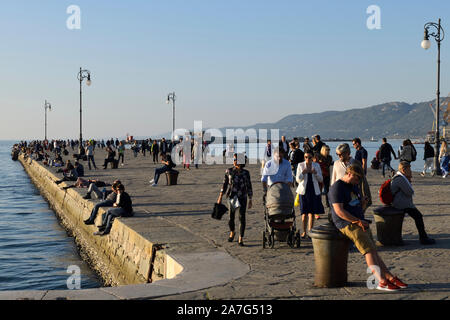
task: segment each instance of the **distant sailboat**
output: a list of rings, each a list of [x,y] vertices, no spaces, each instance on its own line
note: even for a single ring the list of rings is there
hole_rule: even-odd
[[[379,140],[377,139],[376,139],[372,136],[370,140],[372,142],[376,142]]]

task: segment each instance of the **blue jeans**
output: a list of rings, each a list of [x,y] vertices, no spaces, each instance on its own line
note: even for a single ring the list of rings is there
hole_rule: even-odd
[[[87,156],[88,163],[89,169],[90,171],[91,169],[91,160],[94,168],[97,168],[94,160],[94,156],[92,155],[91,155]]]
[[[94,207],[91,213],[89,220],[93,222],[94,222],[97,215],[98,211],[100,207],[112,207],[114,203],[112,200],[104,200],[104,201],[97,203]]]
[[[163,167],[155,169],[154,182],[156,185],[158,182],[159,178],[161,174],[165,172],[170,171],[170,168],[167,166],[163,166]]]
[[[441,161],[441,168],[443,172],[443,174],[448,174],[449,172],[449,165],[450,157],[448,156],[444,156],[442,160]]]
[[[382,174],[384,178],[385,174],[385,167],[386,167],[392,171],[394,171],[394,170],[391,166],[390,164],[391,160],[382,160]]]
[[[117,208],[112,208],[107,211],[103,216],[102,220],[102,224],[105,228],[104,232],[105,234],[109,233],[112,227],[113,222],[116,217],[129,216],[133,215],[132,214],[128,214],[124,209],[120,207],[115,207]]]

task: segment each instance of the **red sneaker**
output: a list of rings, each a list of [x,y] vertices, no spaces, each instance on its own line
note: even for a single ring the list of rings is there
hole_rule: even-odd
[[[376,289],[384,291],[391,291],[389,292],[398,291],[400,288],[398,286],[392,283],[387,280],[383,281],[380,281]]]
[[[403,282],[395,276],[395,277],[389,280],[389,282],[390,282],[398,287],[402,289],[404,289],[408,287],[408,285]]]

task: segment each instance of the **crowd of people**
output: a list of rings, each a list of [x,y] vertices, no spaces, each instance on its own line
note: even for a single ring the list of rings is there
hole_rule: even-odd
[[[336,151],[337,160],[333,161],[329,146],[322,142],[319,135],[315,135],[310,143],[309,138],[304,138],[301,149],[299,139],[295,138],[289,142],[283,136],[276,147],[269,139],[265,148],[261,175],[264,197],[270,187],[277,183],[284,183],[296,188],[302,222],[301,238],[306,238],[313,227],[314,223],[325,211],[325,206],[329,208],[333,224],[341,233],[352,241],[363,256],[378,281],[377,289],[387,291],[395,291],[408,286],[389,271],[378,253],[369,227],[370,221],[365,218],[364,214],[368,207],[372,205],[372,198],[367,177],[368,153],[359,137],[351,140],[355,151],[353,158],[349,144],[343,143],[337,146]],[[394,199],[392,206],[413,218],[419,234],[420,243],[424,245],[435,244],[435,240],[429,237],[426,232],[422,214],[413,203],[414,190],[412,184],[411,162],[416,161],[417,151],[409,139],[403,141],[401,148],[396,153],[384,137],[375,157],[380,164],[382,174],[384,178],[388,169],[392,178],[391,188]],[[230,233],[228,239],[231,243],[235,236],[235,212],[239,210],[240,229],[238,242],[242,247],[246,223],[246,209],[251,209],[252,189],[249,171],[243,169],[245,161],[237,161],[237,153],[234,157],[234,166],[226,170],[224,180],[217,203],[222,203],[224,194],[228,195]],[[445,178],[448,174],[449,155],[445,140],[441,146],[440,159]],[[424,174],[431,165],[434,153],[430,151],[430,143],[425,143]],[[398,170],[394,170],[391,166],[392,156],[399,161]]]
[[[368,153],[359,137],[352,139],[354,157],[349,143],[341,143],[335,148],[336,157],[334,161],[329,146],[321,140],[320,135],[314,135],[310,143],[308,136],[301,141],[297,138],[288,141],[284,135],[275,147],[271,140],[267,141],[261,168],[261,179],[264,195],[271,186],[277,183],[284,183],[294,188],[298,201],[302,224],[301,238],[307,239],[315,221],[328,209],[332,222],[339,231],[353,242],[379,281],[378,290],[394,291],[408,286],[398,278],[390,273],[378,253],[369,227],[370,221],[365,218],[364,213],[372,204],[372,197],[367,179]],[[132,200],[121,181],[117,180],[110,184],[103,181],[83,178],[85,173],[81,160],[87,161],[89,170],[97,170],[94,157],[96,146],[106,150],[103,167],[105,170],[110,162],[115,169],[120,162],[124,166],[125,152],[125,145],[123,141],[111,139],[105,142],[87,141],[81,146],[74,140],[34,141],[30,143],[23,142],[18,146],[26,156],[47,166],[60,167],[57,171],[63,175],[55,184],[71,181],[76,183],[63,188],[89,188],[83,199],[96,198],[102,200],[94,206],[89,218],[83,222],[87,225],[93,225],[100,207],[111,207],[103,215],[95,235],[105,235],[109,233],[115,217],[128,217],[133,215]],[[382,143],[372,162],[372,169],[381,169],[381,174],[385,179],[387,174],[391,179],[391,189],[394,199],[392,203],[393,207],[404,212],[414,219],[421,245],[435,244],[435,240],[429,237],[426,232],[422,214],[413,203],[414,188],[412,182],[411,163],[417,160],[417,151],[409,139],[404,140],[397,153],[384,137]],[[229,216],[229,232],[228,241],[233,242],[236,235],[236,212],[240,223],[238,242],[243,247],[246,224],[246,211],[252,207],[253,190],[249,171],[244,168],[248,160],[245,154],[237,154],[231,147],[224,152],[233,156],[233,166],[226,170],[217,203],[222,203],[224,195],[228,198]],[[175,154],[182,159],[183,167],[190,171],[191,160],[197,167],[202,161],[206,144],[180,139],[178,144],[163,139],[159,141],[148,139],[131,145],[131,149],[135,158],[140,152],[145,157],[147,152],[153,163],[162,162],[162,167],[155,168],[154,177],[149,183],[153,186],[157,186],[160,174],[172,170],[176,166],[170,154]],[[442,141],[439,157],[444,178],[448,176],[450,155],[446,141]],[[424,146],[424,166],[421,175],[425,176],[427,170],[433,171],[434,150],[427,141]],[[77,146],[79,152],[73,154],[74,164],[69,160],[63,162],[62,155],[68,156],[67,147],[75,151]],[[398,170],[394,169],[391,165],[392,158],[399,160]],[[111,190],[107,190],[105,186],[111,186]]]

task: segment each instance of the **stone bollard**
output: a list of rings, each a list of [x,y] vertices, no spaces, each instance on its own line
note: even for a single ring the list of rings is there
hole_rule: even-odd
[[[339,232],[339,230],[330,222],[313,228],[308,234],[312,239],[314,251],[315,267],[315,286],[320,287],[343,287],[347,282],[347,265],[349,248],[351,241]]]
[[[177,185],[177,180],[179,172],[175,170],[165,171],[166,179],[167,186],[168,185]]]
[[[395,208],[391,206],[381,206],[374,209],[373,213],[376,224],[377,233],[378,245],[382,245],[386,246],[391,245],[403,245],[402,234],[402,227],[404,216],[404,211]]]

